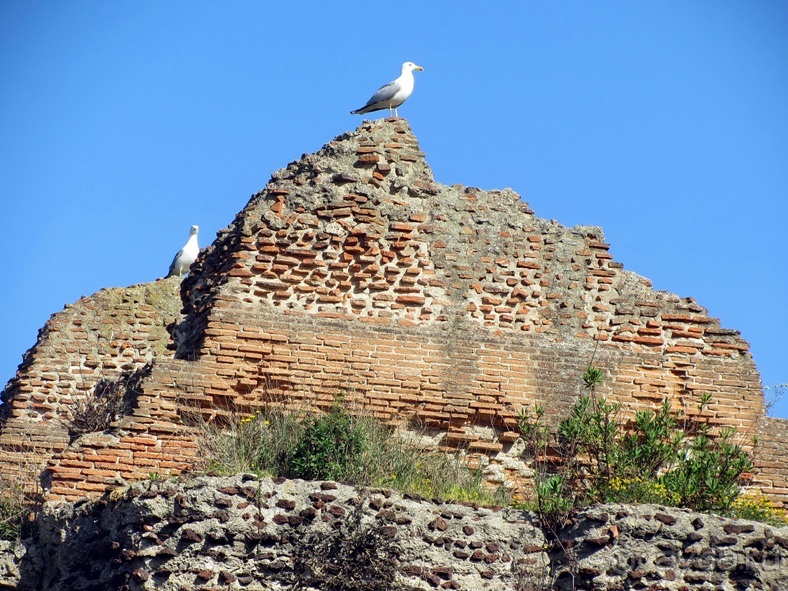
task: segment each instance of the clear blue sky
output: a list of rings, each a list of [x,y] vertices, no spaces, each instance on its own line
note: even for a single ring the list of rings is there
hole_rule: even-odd
[[[750,343],[765,386],[788,382],[788,246],[788,3],[783,0],[434,2],[90,1],[3,0],[0,6],[0,256],[4,269],[0,298],[0,383],[10,379],[47,318],[70,302],[103,288],[150,281],[165,274],[173,254],[185,243],[190,224],[200,224],[202,246],[208,244],[276,170],[362,122],[351,114],[408,59],[422,66],[413,96],[400,110],[417,135],[438,181],[490,188],[512,187],[541,216],[568,225],[602,225],[616,261],[653,281],[655,288],[694,298],[727,328],[737,328]],[[788,400],[780,400],[771,413],[788,418]]]

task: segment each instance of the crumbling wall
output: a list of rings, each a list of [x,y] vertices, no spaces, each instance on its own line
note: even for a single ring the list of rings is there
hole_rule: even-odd
[[[177,281],[165,281],[122,288],[104,289],[91,296],[82,298],[51,317],[40,331],[36,345],[26,353],[16,375],[7,385],[2,394],[2,424],[0,428],[0,449],[3,457],[0,463],[0,477],[14,479],[33,480],[36,486],[43,468],[52,457],[64,452],[71,442],[69,427],[74,403],[92,397],[99,382],[109,382],[143,371],[156,357],[171,356],[167,348],[171,341],[167,328],[178,319],[181,303]]]
[[[735,330],[724,329],[695,300],[653,290],[648,280],[626,270],[613,259],[599,227],[566,228],[553,221],[538,219],[516,193],[437,184],[406,122],[395,120],[369,122],[276,173],[208,250],[184,285],[186,318],[177,332],[178,356],[232,367],[232,377],[213,390],[214,398],[252,409],[275,397],[326,407],[340,392],[385,419],[407,419],[440,431],[439,445],[462,446],[490,458],[489,480],[520,483],[527,472],[519,457],[515,419],[518,410],[535,402],[543,404],[554,422],[563,417],[582,391],[580,377],[590,362],[606,371],[601,393],[621,403],[625,413],[653,406],[667,397],[691,419],[704,393],[714,397],[704,416],[711,424],[737,426],[746,446],[756,432],[763,407],[760,379],[746,343]]]
[[[12,453],[0,462],[3,474],[14,470],[23,441],[35,442],[35,467],[47,464],[44,482],[49,498],[75,499],[151,473],[174,474],[192,464],[196,451],[193,422],[253,410],[271,402],[326,409],[337,396],[386,420],[425,427],[437,447],[467,449],[484,468],[489,481],[525,491],[529,474],[514,421],[519,410],[539,402],[552,422],[562,419],[582,392],[580,376],[590,363],[605,370],[605,378],[597,392],[621,403],[624,414],[653,407],[667,397],[691,419],[703,394],[714,397],[703,418],[716,426],[736,426],[745,445],[759,432],[770,447],[758,465],[757,483],[776,501],[786,502],[785,429],[764,419],[761,381],[747,344],[735,330],[725,329],[695,300],[653,290],[648,280],[626,270],[611,255],[600,227],[568,227],[538,218],[513,190],[489,191],[437,183],[406,121],[383,120],[366,123],[279,171],[202,254],[177,293],[177,280],[101,292],[54,316],[3,397],[9,403],[0,435],[0,447]],[[76,392],[89,391],[100,375],[119,375],[152,363],[132,409],[107,431],[69,442],[61,426]]]

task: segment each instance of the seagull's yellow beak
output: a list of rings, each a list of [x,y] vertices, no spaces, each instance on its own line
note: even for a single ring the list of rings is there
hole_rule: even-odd
[[[418,66],[414,69],[416,69],[420,71],[424,71],[423,67],[419,66]]]

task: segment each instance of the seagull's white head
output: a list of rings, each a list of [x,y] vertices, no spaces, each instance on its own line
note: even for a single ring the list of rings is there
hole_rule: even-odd
[[[418,70],[423,72],[423,67],[419,66],[412,62],[405,62],[402,66],[402,72]]]
[[[190,235],[196,235],[198,232],[199,228],[200,227],[196,225],[192,225],[190,229]]]

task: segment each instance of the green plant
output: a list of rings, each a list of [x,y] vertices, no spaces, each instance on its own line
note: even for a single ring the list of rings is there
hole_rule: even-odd
[[[288,413],[279,408],[274,407],[261,412],[243,417],[236,412],[221,424],[203,424],[200,442],[205,471],[223,474],[234,474],[240,472],[250,472],[261,476],[265,474],[277,476],[286,474],[294,449],[302,434],[303,425],[296,413]]]
[[[417,435],[411,432],[397,433],[375,419],[358,417],[364,426],[368,444],[365,456],[364,473],[356,480],[357,484],[381,486],[405,492],[412,492],[424,497],[463,502],[470,502],[486,505],[506,505],[510,499],[504,487],[491,489],[487,485],[481,468],[469,469],[461,452],[449,453],[432,451],[421,444]]]
[[[25,507],[24,496],[19,486],[10,485],[4,482],[0,484],[0,539],[7,540],[13,540],[19,537],[24,519]]]
[[[575,505],[573,492],[569,488],[568,484],[564,476],[557,474],[543,476],[537,479],[536,484],[536,489],[538,506],[538,510],[541,515],[548,518],[554,525],[555,529],[562,526],[565,518],[571,512]]]
[[[594,395],[594,389],[601,383],[604,373],[589,365],[581,378],[585,388],[591,391],[576,402],[567,418],[560,422],[555,434],[550,434],[541,422],[542,413],[537,409],[533,415],[524,411],[518,416],[518,425],[528,447],[535,440],[542,449],[552,446],[563,461],[556,467],[537,462],[536,493],[538,510],[546,522],[560,528],[572,509],[594,502],[653,502],[685,507],[699,511],[729,512],[740,492],[739,483],[742,474],[754,468],[750,455],[735,441],[736,429],[724,428],[716,436],[704,414],[712,402],[711,394],[700,395],[698,420],[686,420],[680,411],[672,410],[668,399],[664,399],[658,410],[637,411],[632,422],[625,425],[618,420],[619,406]]]
[[[525,442],[527,453],[534,458],[538,462],[542,456],[546,453],[549,446],[551,434],[549,428],[544,422],[544,406],[536,403],[535,402],[532,413],[523,408],[518,414],[517,419],[517,426]]]
[[[658,411],[637,411],[632,431],[623,435],[617,463],[619,470],[624,472],[626,477],[632,477],[646,475],[652,479],[676,457],[685,441],[686,433],[679,428],[679,413],[671,411],[669,400],[664,399]]]
[[[679,499],[678,504],[698,511],[708,511],[727,512],[740,493],[739,480],[743,473],[752,470],[753,464],[748,453],[732,440],[737,430],[725,427],[717,437],[711,438],[707,424],[702,424],[698,434],[690,438],[689,445],[680,450],[670,469],[660,476],[659,480]]]
[[[617,404],[608,403],[605,398],[596,399],[587,395],[581,397],[572,410],[569,417],[561,422],[558,429],[558,443],[564,457],[571,458],[567,465],[571,480],[582,483],[583,487],[574,487],[574,490],[584,490],[588,502],[604,496],[607,484],[613,475],[614,463],[617,456],[616,441],[619,429],[616,419],[619,409]]]
[[[330,412],[322,416],[309,418],[304,422],[303,431],[290,459],[287,476],[312,480],[332,480],[347,481],[364,470],[364,454],[367,448],[367,442],[363,432],[358,423],[352,419],[340,404],[334,404]]]
[[[602,383],[604,378],[604,371],[600,368],[589,365],[584,372],[581,378],[585,387],[589,389],[594,390],[596,386]]]
[[[677,496],[667,489],[665,485],[653,478],[633,477],[622,478],[614,477],[609,481],[604,500],[606,502],[637,503],[650,503],[674,506],[679,504],[680,500]]]

